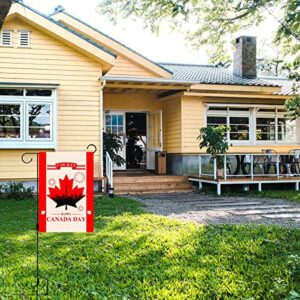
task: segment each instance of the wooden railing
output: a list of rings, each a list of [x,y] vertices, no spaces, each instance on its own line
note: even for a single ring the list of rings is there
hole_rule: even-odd
[[[111,190],[113,195],[113,163],[111,158],[108,152],[106,152],[106,175],[108,182],[108,193],[110,194]]]

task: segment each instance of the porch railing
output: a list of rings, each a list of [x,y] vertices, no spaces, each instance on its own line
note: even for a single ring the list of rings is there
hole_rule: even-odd
[[[113,163],[111,158],[108,152],[106,152],[106,174],[108,182],[108,193],[110,193],[110,191],[113,191]]]
[[[213,180],[221,179],[226,180],[232,178],[240,178],[244,177],[254,179],[258,177],[271,177],[275,178],[290,177],[300,177],[300,153],[290,154],[292,153],[281,153],[271,154],[267,153],[259,154],[245,154],[232,153],[226,154],[219,155],[215,158],[207,154],[199,154],[199,177],[207,177],[215,179]]]

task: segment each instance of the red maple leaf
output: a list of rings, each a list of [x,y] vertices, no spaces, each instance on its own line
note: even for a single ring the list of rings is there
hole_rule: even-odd
[[[66,175],[64,179],[59,179],[60,187],[60,188],[56,186],[53,188],[49,187],[49,193],[51,193],[47,196],[52,199],[52,200],[56,202],[56,208],[58,207],[65,206],[66,211],[67,209],[67,205],[78,208],[77,207],[76,203],[86,196],[83,194],[84,188],[78,188],[78,186],[73,187],[73,179],[69,179],[67,175]]]

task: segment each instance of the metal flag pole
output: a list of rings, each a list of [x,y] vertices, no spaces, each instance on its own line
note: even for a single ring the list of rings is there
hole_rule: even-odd
[[[39,206],[38,202],[39,196],[39,185],[38,176],[39,172],[38,159],[38,153],[32,153],[28,152],[23,154],[21,158],[23,163],[28,164],[32,163],[33,159],[32,158],[26,159],[26,156],[36,156],[36,161],[37,165],[36,170],[36,185],[37,189],[36,198],[36,299],[39,299],[39,285],[40,281],[39,274],[39,227],[38,218]]]

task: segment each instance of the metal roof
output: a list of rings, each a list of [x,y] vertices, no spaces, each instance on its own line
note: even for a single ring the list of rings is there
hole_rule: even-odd
[[[197,81],[203,84],[218,84],[235,85],[258,86],[281,86],[274,82],[257,77],[252,79],[241,77],[233,75],[232,70],[228,68],[223,67],[219,67],[211,65],[182,64],[164,63],[160,63],[165,67],[173,71],[173,79],[180,80]]]

